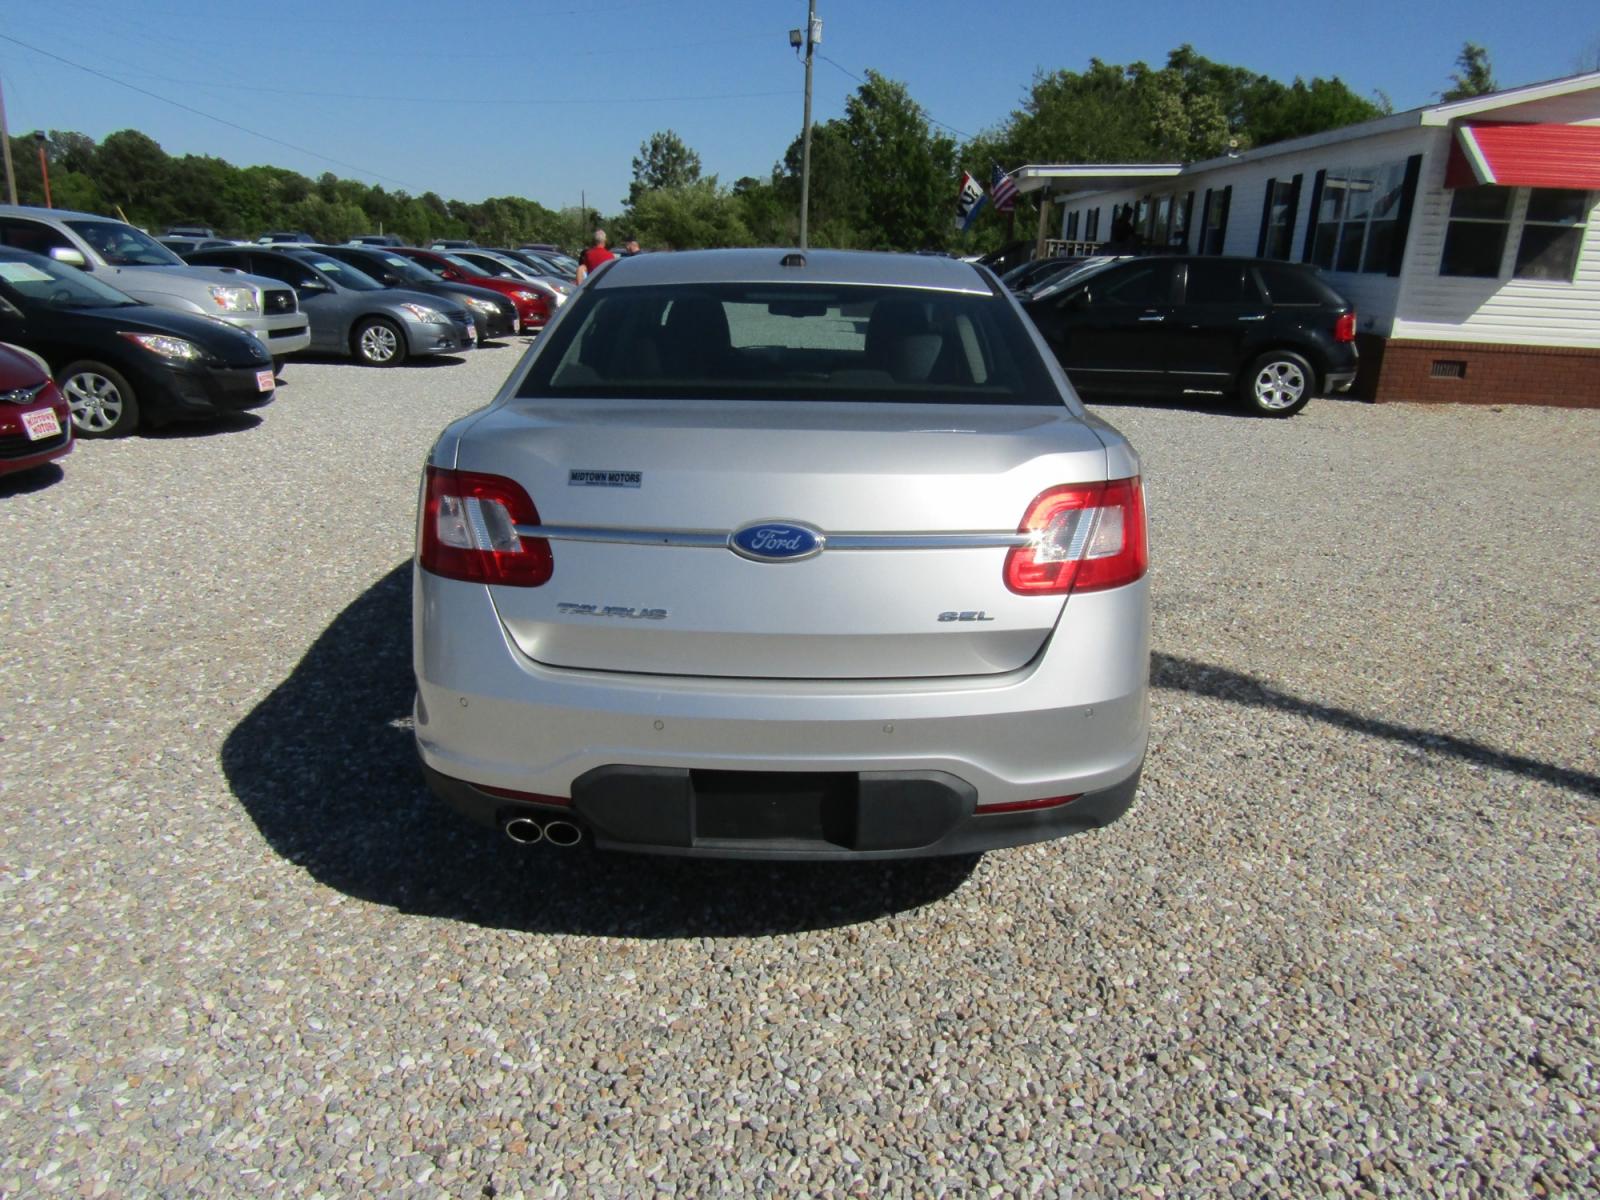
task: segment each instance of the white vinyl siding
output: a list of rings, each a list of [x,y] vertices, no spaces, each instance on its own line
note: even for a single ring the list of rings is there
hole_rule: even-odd
[[[1453,192],[1443,187],[1451,131],[1430,130],[1436,137],[1435,150],[1424,163],[1405,266],[1399,316],[1392,331],[1395,338],[1507,345],[1529,345],[1600,348],[1600,218],[1592,206],[1572,281],[1512,279],[1512,265],[1524,225],[1529,191],[1517,188],[1498,278],[1451,277],[1439,275]]]
[[[1356,307],[1360,332],[1406,339],[1470,342],[1506,345],[1600,347],[1600,192],[1590,192],[1592,203],[1572,281],[1546,281],[1512,278],[1515,256],[1524,226],[1529,190],[1517,188],[1499,279],[1441,277],[1439,270],[1452,193],[1443,184],[1453,132],[1447,125],[1418,125],[1396,128],[1391,127],[1364,137],[1315,136],[1304,148],[1232,162],[1218,158],[1168,180],[1067,198],[1065,203],[1074,209],[1136,205],[1141,199],[1168,194],[1178,202],[1192,189],[1195,193],[1189,252],[1198,252],[1208,188],[1215,204],[1226,187],[1232,186],[1224,254],[1254,257],[1259,239],[1267,179],[1303,178],[1292,235],[1290,261],[1302,262],[1317,172],[1345,166],[1364,167],[1396,163],[1418,154],[1424,155],[1399,278],[1381,273],[1323,272],[1328,283]],[[1473,119],[1600,124],[1600,89],[1593,88],[1470,114]]]

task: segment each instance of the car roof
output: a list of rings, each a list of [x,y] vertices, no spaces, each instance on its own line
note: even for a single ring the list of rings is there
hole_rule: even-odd
[[[614,261],[594,282],[599,288],[708,283],[784,283],[877,285],[992,295],[991,285],[973,266],[948,257],[876,252],[764,248],[704,250],[639,255]],[[798,255],[802,264],[783,265]]]
[[[118,218],[106,215],[58,208],[47,208],[36,206],[14,205],[0,205],[0,216],[24,216],[35,219],[62,221],[70,219],[103,221],[115,224],[129,224]]]

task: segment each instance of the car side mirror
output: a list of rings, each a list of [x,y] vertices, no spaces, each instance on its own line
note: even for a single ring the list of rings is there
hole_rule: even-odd
[[[84,254],[75,248],[67,247],[53,247],[48,254],[55,261],[84,270],[91,270]]]

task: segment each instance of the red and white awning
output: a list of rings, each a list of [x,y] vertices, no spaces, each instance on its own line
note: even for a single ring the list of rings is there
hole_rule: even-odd
[[[1456,126],[1444,183],[1451,188],[1490,185],[1600,190],[1600,126],[1553,124],[1466,122]]]

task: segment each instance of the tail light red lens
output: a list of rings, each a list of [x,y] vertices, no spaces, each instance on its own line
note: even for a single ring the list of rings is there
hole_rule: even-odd
[[[547,540],[520,536],[515,526],[539,525],[539,515],[528,493],[514,480],[494,475],[429,467],[426,472],[424,496],[419,517],[418,555],[422,569],[446,578],[504,586],[536,587],[548,581],[553,573],[553,558]]]
[[[1343,343],[1354,342],[1356,333],[1356,315],[1353,311],[1339,316],[1334,327],[1334,338],[1336,342]]]
[[[1033,500],[1017,531],[1031,536],[1029,544],[1011,549],[1004,566],[1005,585],[1017,594],[1065,594],[1123,586],[1144,577],[1149,563],[1141,479],[1134,477],[1101,484],[1075,485],[1052,488]]]

